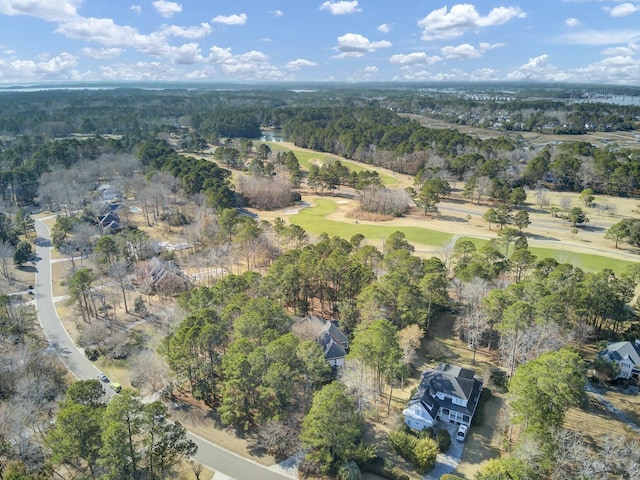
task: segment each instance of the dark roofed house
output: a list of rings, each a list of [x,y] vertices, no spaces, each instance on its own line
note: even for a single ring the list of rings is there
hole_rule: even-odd
[[[622,378],[637,381],[640,379],[640,340],[635,340],[635,342],[626,341],[609,343],[606,349],[598,353],[598,356],[604,357],[610,361],[620,365],[620,372],[617,378]]]
[[[110,212],[98,218],[98,223],[103,232],[110,230],[110,231],[117,232],[123,229],[120,223],[120,219],[118,215],[114,212]]]
[[[474,371],[457,366],[446,364],[441,364],[435,369],[423,371],[421,382],[415,394],[410,400],[403,413],[407,425],[415,431],[434,426],[437,420],[458,424],[470,425],[477,406],[482,388],[482,382],[476,378]]]
[[[336,321],[330,321],[311,315],[301,319],[294,325],[293,330],[298,336],[304,340],[316,340],[323,350],[324,356],[327,363],[333,367],[342,367],[349,347],[349,339],[338,327]]]

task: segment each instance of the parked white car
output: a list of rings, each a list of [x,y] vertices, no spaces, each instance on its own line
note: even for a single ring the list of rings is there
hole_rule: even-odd
[[[465,440],[468,430],[468,426],[463,424],[461,424],[458,429],[457,433],[456,434],[456,438],[457,440],[462,442]]]

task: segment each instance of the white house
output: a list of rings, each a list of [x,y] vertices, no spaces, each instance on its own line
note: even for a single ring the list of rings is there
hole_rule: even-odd
[[[438,421],[465,425],[469,426],[476,410],[482,389],[482,382],[476,378],[474,371],[457,366],[446,364],[441,364],[435,369],[423,371],[421,382],[416,392],[403,412],[406,424],[411,428],[419,431],[432,426]]]
[[[598,356],[604,357],[620,366],[620,373],[617,378],[632,379],[638,380],[640,377],[640,339],[634,342],[626,341],[616,342],[608,344],[606,349],[598,353]]]

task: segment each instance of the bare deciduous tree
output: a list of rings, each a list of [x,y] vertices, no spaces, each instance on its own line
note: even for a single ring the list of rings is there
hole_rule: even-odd
[[[131,384],[136,388],[155,393],[162,391],[172,384],[172,375],[166,360],[161,356],[151,351],[146,351],[136,356],[132,361],[131,368]]]
[[[15,252],[15,248],[10,244],[6,242],[0,242],[0,275],[6,279],[10,286],[15,283],[13,276],[11,274],[11,268],[10,268],[13,263],[13,257]]]
[[[249,200],[251,206],[264,210],[271,210],[284,207],[291,204],[291,185],[287,178],[281,177],[271,177],[249,176],[241,175],[239,178],[239,190],[242,195]]]
[[[358,360],[353,358],[340,370],[339,380],[347,387],[347,391],[356,401],[356,409],[360,415],[369,410],[375,405],[375,402],[379,395],[377,382],[373,371]]]
[[[367,212],[383,215],[400,216],[408,211],[410,202],[410,196],[405,190],[392,190],[376,186],[372,186],[363,189],[360,194],[360,209]]]

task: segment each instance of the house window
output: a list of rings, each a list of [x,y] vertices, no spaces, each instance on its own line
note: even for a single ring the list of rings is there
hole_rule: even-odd
[[[445,415],[449,415],[450,412],[449,409],[443,409],[442,414]]]
[[[463,415],[463,422],[468,423],[469,423],[470,419],[471,418],[467,415]]]

